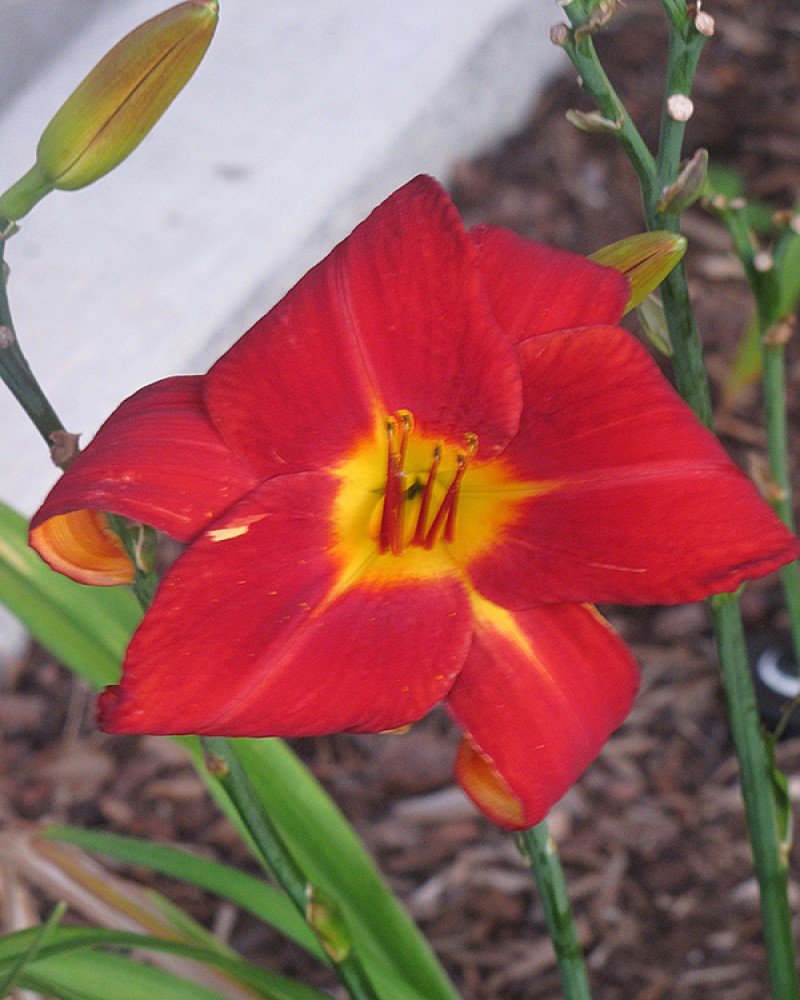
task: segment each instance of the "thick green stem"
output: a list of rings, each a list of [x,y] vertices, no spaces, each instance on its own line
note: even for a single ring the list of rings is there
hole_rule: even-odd
[[[246,773],[229,741],[219,738],[203,738],[202,742],[211,762],[209,771],[222,785],[239,813],[258,850],[263,867],[276,878],[301,914],[315,932],[341,981],[354,1000],[379,1000],[351,943],[349,933],[333,901],[320,898],[287,847],[270,818],[262,809],[248,781]]]
[[[546,821],[516,835],[518,847],[531,867],[545,914],[549,933],[555,952],[564,993],[565,1000],[590,1000],[590,990],[585,964],[569,900],[563,872],[555,843],[549,834]]]

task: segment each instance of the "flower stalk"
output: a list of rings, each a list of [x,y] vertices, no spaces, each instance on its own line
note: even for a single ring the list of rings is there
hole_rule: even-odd
[[[0,377],[15,397],[48,446],[52,449],[54,433],[65,430],[63,425],[31,370],[18,342],[8,299],[6,278],[7,270],[4,260],[5,239],[0,234]],[[6,220],[0,219],[0,232],[9,226]]]
[[[517,846],[531,868],[545,915],[549,934],[555,952],[563,989],[565,1000],[590,1000],[590,990],[586,968],[579,939],[555,842],[549,832],[546,820],[537,825],[515,835]]]
[[[773,997],[777,1000],[795,1000],[799,991],[785,873],[771,794],[769,762],[759,723],[738,602],[733,595],[718,595],[709,601],[719,652],[723,683],[736,753],[740,763],[742,788],[748,831],[760,890],[768,968]],[[695,71],[705,41],[713,31],[713,23],[698,25],[683,2],[662,0],[669,23],[669,55],[659,146],[655,161],[642,152],[639,137],[608,82],[588,34],[576,40],[588,19],[585,0],[575,0],[565,7],[573,25],[565,49],[582,78],[584,86],[604,115],[621,116],[625,126],[615,133],[639,177],[647,228],[679,231],[679,217],[659,212],[659,201],[679,176],[682,141],[691,107],[690,94]],[[662,298],[672,343],[675,380],[680,392],[706,427],[712,426],[712,409],[708,381],[683,266],[679,264],[662,284]],[[774,386],[770,390],[775,408],[782,401]],[[772,360],[775,370],[766,377],[771,382],[778,379],[778,363]],[[794,565],[784,569],[784,574],[796,572]]]
[[[236,808],[253,840],[263,867],[276,878],[319,939],[337,974],[353,1000],[379,1000],[353,947],[353,943],[343,918],[333,901],[310,883],[269,817],[261,808],[232,745],[228,740],[219,738],[203,738],[202,743],[207,754],[207,768],[211,776],[218,780]]]
[[[795,1000],[798,996],[798,979],[790,908],[788,901],[788,868],[781,850],[773,799],[771,766],[760,725],[746,650],[741,616],[736,595],[718,595],[710,600],[730,725],[739,765],[745,815],[759,889],[771,993],[775,1000]]]

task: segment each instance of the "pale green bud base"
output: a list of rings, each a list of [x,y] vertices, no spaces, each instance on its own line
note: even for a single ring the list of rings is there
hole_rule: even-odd
[[[47,177],[37,163],[24,175],[0,196],[0,220],[17,221],[25,216],[38,202],[54,188],[54,182]]]

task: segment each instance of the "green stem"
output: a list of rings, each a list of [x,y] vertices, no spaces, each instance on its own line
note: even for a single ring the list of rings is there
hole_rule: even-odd
[[[619,127],[613,134],[627,154],[649,194],[655,193],[656,177],[656,167],[653,157],[610,82],[598,58],[591,36],[587,34],[577,37],[577,32],[573,30],[563,43],[563,47],[578,71],[584,88],[594,99],[603,116],[610,121],[618,123]],[[574,2],[566,11],[572,16]]]
[[[777,514],[791,531],[795,531],[795,523],[789,463],[785,381],[785,349],[783,343],[773,343],[763,337],[768,334],[769,326],[764,325],[762,332],[762,353],[764,372],[763,379],[768,448],[769,473],[772,489],[771,502]],[[796,664],[800,665],[800,576],[797,560],[781,568],[780,573],[789,619]]]
[[[379,1000],[357,955],[352,949],[351,940],[343,919],[332,900],[322,898],[311,884],[294,858],[267,813],[262,810],[232,745],[227,739],[203,737],[202,742],[212,764],[208,771],[219,781],[240,815],[258,850],[263,867],[276,878],[296,907],[312,928],[329,957],[338,976],[354,1000]]]
[[[761,731],[737,598],[733,595],[718,595],[710,600],[722,671],[722,676],[732,735],[741,772],[741,785],[748,831],[760,893],[765,943],[772,996],[777,1000],[797,1000],[799,990],[788,895],[788,871],[780,853],[773,801],[770,765]]]
[[[549,935],[555,951],[561,980],[566,1000],[590,1000],[590,989],[585,964],[575,925],[556,845],[549,832],[545,821],[516,835],[518,848],[531,867],[545,914]]]
[[[669,97],[678,94],[689,96],[695,72],[705,40],[694,28],[686,13],[686,9],[666,0],[664,4],[670,19],[668,65],[656,166],[656,181],[654,190],[649,177],[643,178],[640,173],[647,227],[651,230],[664,229],[680,233],[679,217],[659,212],[658,204],[664,192],[678,177],[686,123],[675,119],[669,109]],[[678,389],[707,428],[712,426],[712,409],[702,348],[689,295],[685,269],[682,262],[667,276],[660,289],[674,355],[674,372]]]
[[[18,343],[8,300],[4,261],[5,233],[8,227],[6,220],[0,219],[0,377],[18,401],[49,447],[53,444],[52,433],[64,430],[63,426],[36,379]]]

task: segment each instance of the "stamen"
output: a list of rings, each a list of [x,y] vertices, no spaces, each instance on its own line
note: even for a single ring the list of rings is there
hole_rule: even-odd
[[[379,536],[379,548],[382,553],[390,550],[397,556],[403,549],[405,493],[403,481],[404,477],[404,466],[408,445],[408,440],[414,426],[413,416],[408,410],[398,410],[394,416],[387,417],[386,428],[388,443],[388,452],[385,496]],[[398,427],[400,432],[398,441]]]
[[[381,553],[386,551],[392,546],[393,526],[399,502],[398,489],[399,485],[398,472],[398,460],[399,454],[395,446],[395,441],[397,433],[397,420],[390,415],[386,421],[386,429],[388,446],[387,457],[386,485],[381,523],[379,535],[379,546]]]
[[[439,532],[445,522],[450,520],[450,512],[456,500],[467,462],[465,454],[459,453],[457,458],[458,467],[454,478],[447,490],[440,506],[427,533],[424,538],[423,544],[426,549],[432,549],[437,540]],[[452,541],[452,537],[446,537],[446,541]]]
[[[414,536],[411,544],[420,546],[424,544],[427,520],[431,502],[436,476],[441,459],[441,445],[435,445],[433,460],[423,492]]]
[[[414,428],[413,416],[409,410],[398,410],[386,418],[387,452],[386,486],[379,535],[379,549],[382,554],[389,551],[396,555],[402,554],[405,544],[404,519],[406,500],[417,496],[421,490],[420,507],[414,532],[409,544],[432,549],[442,532],[445,542],[453,542],[455,534],[457,504],[461,482],[467,466],[477,451],[478,440],[475,434],[465,434],[465,449],[456,454],[457,470],[430,525],[428,521],[442,455],[442,444],[437,444],[434,449],[433,459],[424,486],[417,477],[407,491],[405,465],[410,435]]]
[[[476,454],[478,446],[478,437],[474,434],[466,434],[465,438],[466,450],[457,454],[457,470],[453,480],[448,488],[438,511],[424,539],[424,547],[429,550],[435,545],[439,533],[444,523],[444,540],[450,544],[454,540],[455,534],[456,513],[461,482],[470,460]]]

